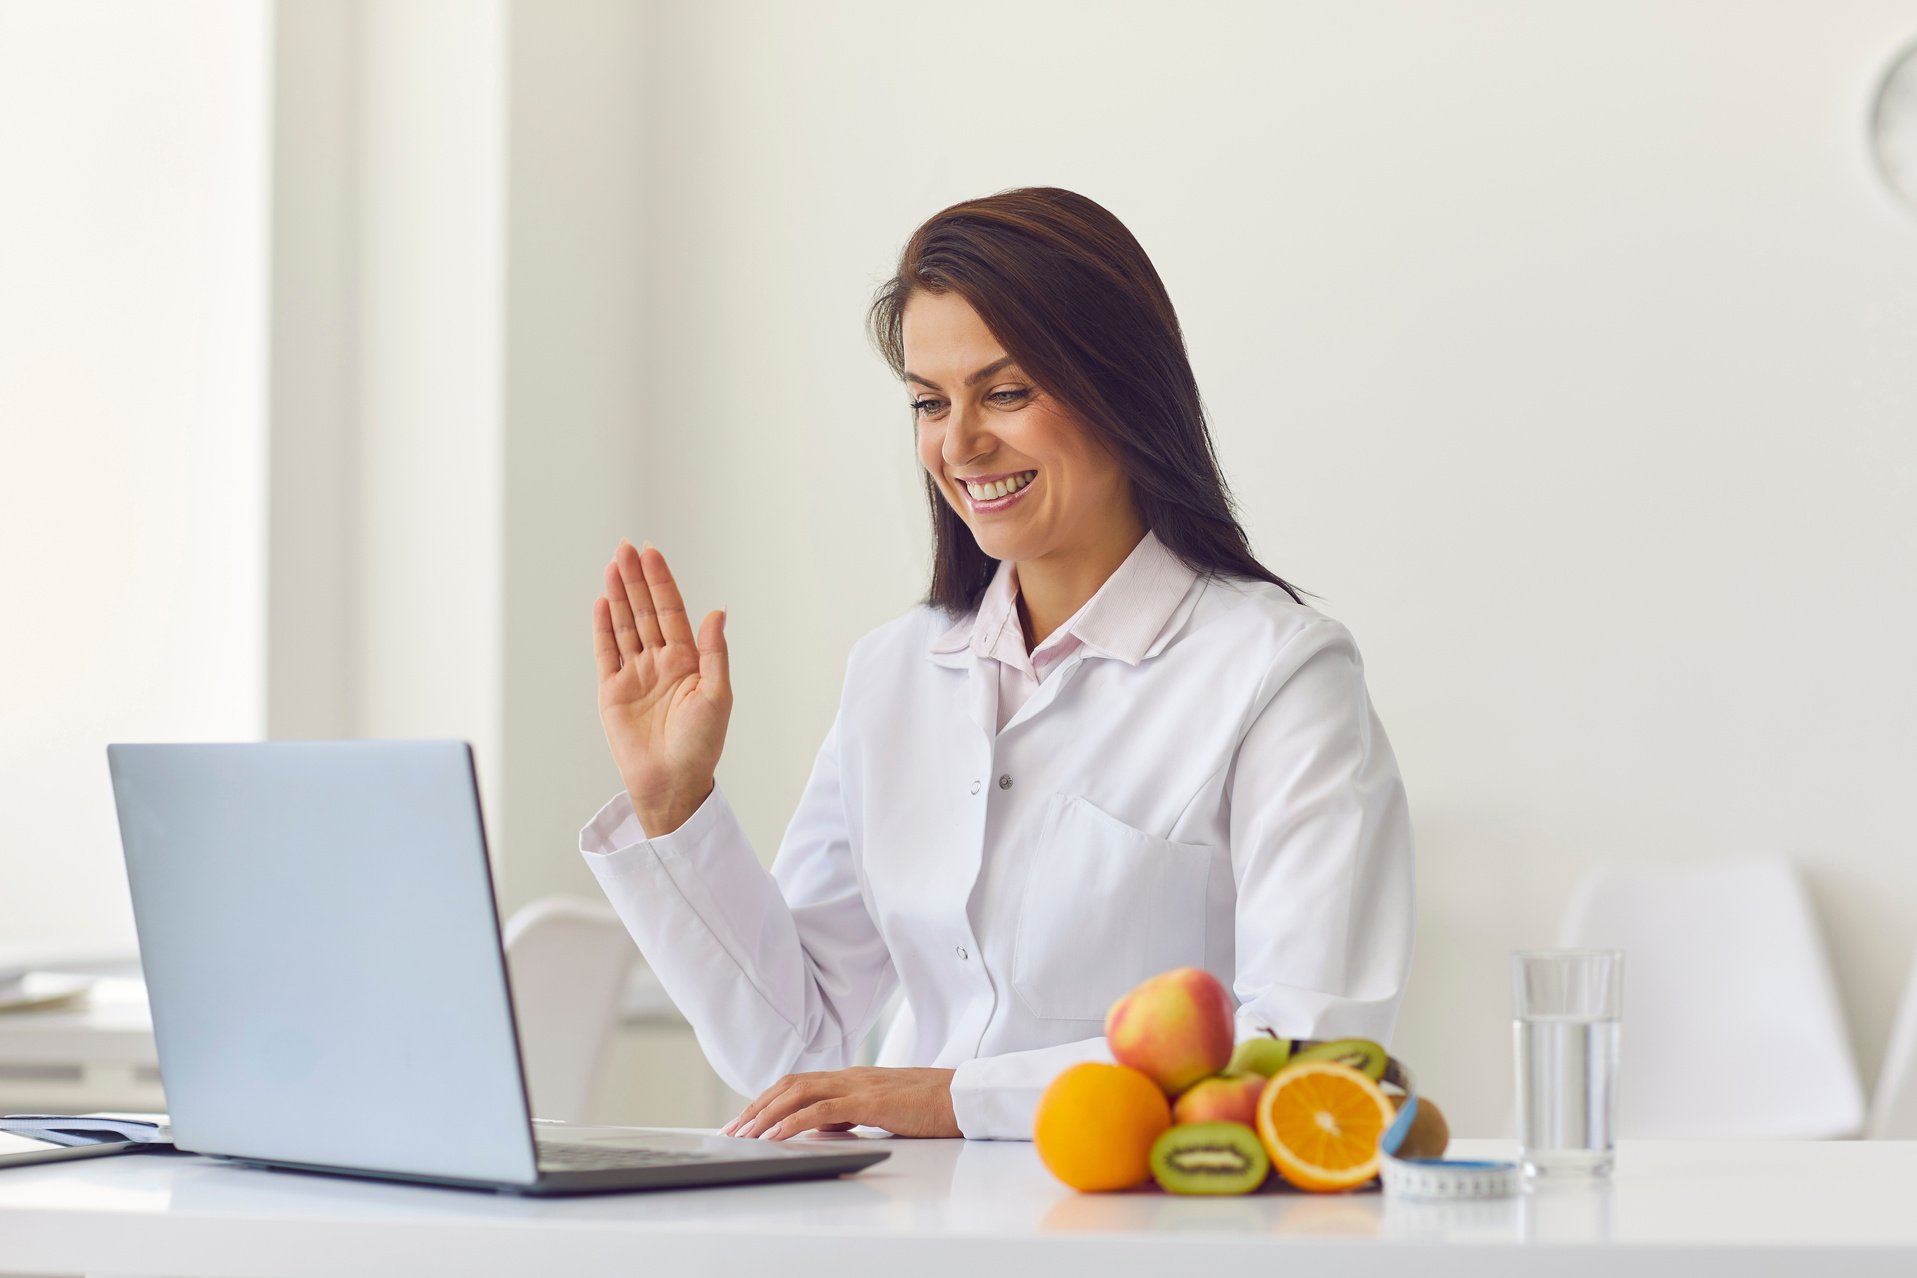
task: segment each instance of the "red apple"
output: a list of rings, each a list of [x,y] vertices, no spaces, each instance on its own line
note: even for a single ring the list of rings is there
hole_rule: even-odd
[[[1255,1128],[1258,1101],[1267,1079],[1255,1074],[1235,1075],[1225,1074],[1202,1079],[1180,1095],[1173,1106],[1174,1123],[1179,1123],[1236,1122]]]
[[[1217,979],[1202,969],[1188,967],[1168,971],[1143,982],[1111,1007],[1104,1029],[1114,1059],[1149,1076],[1170,1096],[1176,1096],[1205,1077],[1221,1072],[1234,1049],[1233,1006],[1229,994]]]

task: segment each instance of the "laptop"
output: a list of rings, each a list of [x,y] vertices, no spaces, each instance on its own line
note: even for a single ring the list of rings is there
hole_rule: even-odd
[[[638,1128],[586,1128],[531,1119],[471,751],[458,741],[342,741],[108,746],[108,758],[170,1123],[177,1148],[253,1165],[542,1195],[834,1177],[887,1158],[867,1141],[822,1142],[811,1150],[719,1135]]]

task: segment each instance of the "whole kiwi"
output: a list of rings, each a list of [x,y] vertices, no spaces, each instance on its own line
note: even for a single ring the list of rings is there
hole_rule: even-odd
[[[1411,1126],[1395,1156],[1404,1159],[1441,1157],[1448,1146],[1449,1136],[1448,1123],[1437,1105],[1428,1097],[1420,1095]],[[1394,1110],[1402,1110],[1406,1097],[1402,1095],[1392,1095]]]

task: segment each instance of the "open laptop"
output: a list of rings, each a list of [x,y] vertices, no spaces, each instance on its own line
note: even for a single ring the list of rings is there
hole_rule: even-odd
[[[888,1155],[854,1139],[810,1150],[722,1136],[633,1128],[577,1128],[531,1121],[470,747],[463,742],[344,741],[185,745],[110,745],[108,756],[170,1123],[177,1148],[253,1164],[541,1195],[829,1177],[870,1166]]]

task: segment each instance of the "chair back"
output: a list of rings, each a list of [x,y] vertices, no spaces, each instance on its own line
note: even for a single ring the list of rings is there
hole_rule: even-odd
[[[1914,959],[1872,1100],[1868,1136],[1873,1139],[1917,1140],[1917,959]]]
[[[598,1068],[618,1016],[621,999],[638,956],[634,944],[616,914],[606,904],[550,896],[526,904],[507,921],[503,934],[520,1044],[534,1117],[573,1122],[584,1122]]]
[[[1702,1139],[1750,1137],[1809,1139],[1853,1137],[1863,1130],[1863,1097],[1848,1030],[1815,914],[1792,863],[1780,855],[1754,855],[1692,864],[1599,866],[1587,871],[1577,883],[1561,924],[1561,946],[1622,949],[1626,955],[1618,1089],[1619,1138]]]

